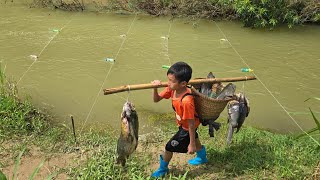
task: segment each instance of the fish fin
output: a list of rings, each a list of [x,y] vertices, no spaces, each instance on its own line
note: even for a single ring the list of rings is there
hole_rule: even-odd
[[[215,75],[211,72],[209,72],[207,76],[207,78],[215,78]]]
[[[121,164],[122,167],[124,167],[126,162],[126,160],[127,159],[118,157],[116,163],[117,164]]]

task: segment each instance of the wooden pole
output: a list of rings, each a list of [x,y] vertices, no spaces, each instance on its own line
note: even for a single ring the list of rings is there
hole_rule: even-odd
[[[114,88],[106,89],[102,90],[104,91],[104,95],[107,95],[120,92],[128,91],[145,89],[149,89],[163,87],[167,87],[168,85],[168,83],[167,82],[163,82],[159,85],[155,85],[151,83],[147,84],[143,84],[129,85],[122,86]],[[204,83],[226,82],[232,82],[241,81],[254,80],[256,79],[255,76],[244,76],[246,77],[241,77],[223,78],[219,78],[205,79],[207,78],[200,79],[196,79],[190,80],[188,84],[190,85],[194,85]]]
[[[75,143],[77,143],[75,129],[73,116],[71,114],[70,118],[71,116],[72,127],[75,141]]]

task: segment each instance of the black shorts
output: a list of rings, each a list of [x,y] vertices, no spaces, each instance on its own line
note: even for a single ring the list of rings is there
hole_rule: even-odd
[[[173,152],[186,153],[188,152],[188,148],[190,141],[189,131],[184,130],[182,127],[179,127],[179,129],[177,133],[169,140],[165,147],[166,151]],[[198,138],[198,134],[196,130],[195,135],[196,140]]]

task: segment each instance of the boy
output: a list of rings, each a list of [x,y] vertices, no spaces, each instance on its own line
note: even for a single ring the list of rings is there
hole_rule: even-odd
[[[198,137],[197,128],[199,126],[200,122],[196,115],[194,101],[193,96],[187,94],[191,93],[191,91],[187,86],[187,84],[191,78],[192,74],[192,69],[187,63],[183,62],[177,62],[171,66],[167,72],[168,81],[168,85],[159,95],[157,89],[158,88],[154,88],[153,94],[153,98],[154,102],[158,102],[164,98],[167,99],[172,98],[172,106],[176,114],[176,122],[179,127],[178,131],[169,141],[166,145],[163,155],[160,155],[160,166],[151,176],[156,178],[164,176],[169,170],[168,165],[173,155],[173,152],[193,154],[195,151],[197,155],[196,158],[190,160],[187,162],[191,165],[199,165],[208,162],[206,155],[206,151],[204,146],[202,146]],[[160,80],[155,80],[151,83],[160,85]]]

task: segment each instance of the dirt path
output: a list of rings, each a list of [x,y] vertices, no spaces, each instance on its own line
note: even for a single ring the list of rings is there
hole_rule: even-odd
[[[16,179],[26,179],[31,176],[40,164],[44,161],[43,166],[39,170],[34,179],[47,179],[51,175],[56,176],[57,179],[67,179],[67,175],[62,168],[66,168],[75,163],[74,158],[78,155],[74,153],[57,153],[48,155],[40,151],[40,149],[36,147],[31,147],[29,151],[26,151],[22,157],[19,165],[17,171]],[[14,173],[15,163],[16,158],[12,157],[8,154],[7,158],[2,158],[2,162],[4,162],[8,165],[1,171],[6,175],[8,179],[11,179]]]

